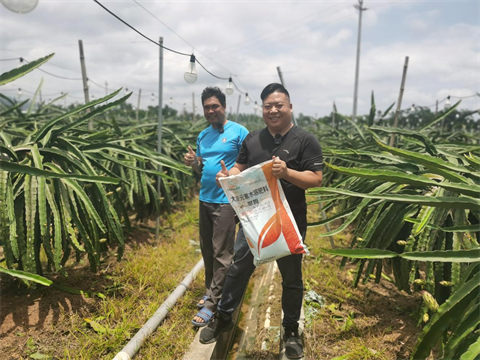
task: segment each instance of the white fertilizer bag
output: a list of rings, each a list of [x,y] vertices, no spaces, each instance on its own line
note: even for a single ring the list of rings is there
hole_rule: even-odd
[[[237,175],[218,179],[242,225],[244,233],[250,249],[254,257],[255,266],[292,254],[299,254],[307,252],[300,233],[282,188],[279,180],[272,175],[273,160],[269,160],[248,169]]]

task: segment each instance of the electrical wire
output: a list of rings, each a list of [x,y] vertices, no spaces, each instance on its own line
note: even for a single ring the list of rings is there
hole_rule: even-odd
[[[54,77],[66,80],[73,80],[75,81],[82,80],[82,78],[70,78],[57,75],[51,73],[37,67],[35,70],[38,70],[47,74]],[[29,63],[29,61],[24,58],[20,58],[22,62],[22,60],[26,62],[27,63]]]
[[[2,89],[1,92],[3,92],[18,91],[19,89],[23,92],[34,95],[36,91],[32,91],[28,89],[22,88],[16,89],[16,88],[14,89]],[[49,96],[60,95],[65,94],[70,97],[73,97],[80,98],[73,95],[72,95],[68,92],[58,92],[57,90],[57,92],[50,94],[43,94],[42,92],[42,96]],[[51,89],[49,90],[53,90],[55,89]]]
[[[136,29],[125,21],[123,20],[103,5],[97,0],[93,1],[98,4],[100,6],[106,11],[113,16],[118,20],[133,30],[146,39],[158,46],[166,50],[185,56],[189,56],[192,54],[183,53],[169,48],[162,45],[151,39]]]
[[[158,98],[158,96],[153,93],[155,92],[148,89],[145,89],[145,94],[140,97],[147,97],[152,96],[147,94],[150,93],[154,94],[154,96]],[[91,82],[98,87],[103,89],[104,91],[106,87],[99,84],[90,78],[87,78],[88,81]],[[125,86],[121,86],[117,84],[109,82],[109,84],[119,88]],[[133,95],[137,95],[137,92],[133,91],[132,92]],[[129,87],[125,87],[126,91],[128,88]]]
[[[7,59],[0,59],[0,61],[8,61],[19,60],[22,58],[11,58]]]
[[[461,96],[463,97],[451,95],[450,97],[455,98],[463,99],[475,97],[480,96],[480,94],[478,93],[474,94],[475,95]]]
[[[479,92],[478,94],[477,92],[476,94],[464,96],[460,96],[450,95],[446,97],[432,105],[426,106],[418,105],[416,106],[422,107],[426,107],[430,108],[438,105],[442,103],[448,99],[450,96],[450,98],[463,99],[471,98],[475,97],[480,96]]]
[[[351,13],[349,14],[332,20],[332,21],[320,24],[318,26],[314,26],[307,29],[307,30],[292,34],[286,37],[282,37],[281,42],[284,43],[286,41],[304,34],[313,30],[315,30],[328,25],[331,25],[340,20],[352,17],[358,15],[355,13]],[[273,42],[263,46],[261,49],[254,49],[250,51],[243,54],[244,55],[254,53],[264,50],[279,43],[277,42]],[[348,10],[349,9],[345,8],[332,13],[325,16],[326,17],[330,17],[335,14]],[[373,10],[378,9],[385,6],[390,5],[390,3],[386,3],[369,9]],[[225,55],[220,59],[227,59],[229,55]],[[316,22],[320,19],[315,19]]]
[[[42,97],[49,97],[58,95],[62,95],[61,91],[56,93],[50,94],[45,94],[41,93]],[[23,91],[30,94],[34,94],[36,93],[31,91],[24,89],[21,90]]]
[[[232,82],[237,90],[240,94],[245,95],[245,93],[241,91],[240,90],[237,86],[235,82],[232,80]]]
[[[212,76],[218,79],[225,80],[229,80],[229,78],[220,77],[212,73],[203,66],[200,61],[197,58],[195,59],[198,64],[208,73]]]
[[[285,33],[289,33],[293,30],[297,29],[299,26],[291,26],[310,17],[318,14],[318,12],[307,16],[290,23],[288,27],[279,32],[275,32],[272,34],[265,35],[258,37],[256,37],[252,40],[241,43],[225,48],[223,48],[219,51],[215,52],[215,54],[218,54],[226,52],[230,53],[237,52],[241,49],[248,47],[254,46],[258,44],[266,41],[271,38],[275,38]],[[303,24],[304,26],[314,21],[318,21],[324,18],[329,17],[337,13],[346,10],[344,9],[331,13],[319,18],[315,18],[315,19]],[[320,11],[322,13],[343,4],[337,4]]]
[[[227,69],[217,62],[208,57],[180,35],[177,33],[170,27],[164,22],[151,12],[142,5],[136,0],[133,0],[136,4],[148,13],[154,18],[168,29],[174,34],[177,36],[188,45],[192,47],[192,49],[196,49],[196,52],[201,54],[206,58],[217,65],[223,69],[228,73],[231,74],[231,71]],[[232,76],[236,76],[233,73]]]
[[[147,41],[140,42],[132,41],[112,41],[108,42],[84,42],[84,45],[102,45],[121,44],[145,44],[149,42]],[[54,48],[69,47],[75,47],[79,45],[75,44],[62,44],[60,45],[54,45],[42,46],[42,49]],[[15,52],[19,50],[19,51],[30,50],[30,48],[13,48],[15,49],[2,48],[2,50],[7,51]]]
[[[95,2],[105,10],[117,19],[129,27],[143,37],[147,39],[158,46],[166,50],[182,55],[187,56],[191,56],[191,54],[183,53],[166,47],[154,41],[146,36],[129,24],[123,20],[111,11],[101,4],[98,0],[94,0],[94,3]],[[209,74],[214,77],[221,80],[229,80],[229,78],[221,77],[216,75],[211,72],[195,57],[195,61]]]
[[[100,85],[94,81],[90,78],[87,78],[87,82],[90,82],[99,87],[103,89],[105,89],[105,87],[101,85]]]
[[[48,72],[42,69],[38,68],[36,68],[36,69],[55,77],[68,80],[83,80],[80,78],[70,78],[64,77],[54,74]],[[17,58],[4,59],[0,59],[0,61],[19,60],[21,64],[24,60],[27,64],[28,63],[30,62],[23,57],[21,56]],[[70,71],[74,71],[73,70],[64,68],[59,66],[56,66]],[[16,51],[8,50],[9,51],[15,52]]]
[[[190,108],[190,107],[189,104],[188,106],[186,102],[184,103],[183,104],[177,101],[172,97],[169,98],[174,102],[179,105],[184,106],[188,108]]]
[[[192,48],[196,48],[194,46],[181,36],[177,33],[170,27],[155,15],[138,2],[135,0],[133,0],[135,3],[154,18],[168,29],[177,36],[188,45],[192,47]]]

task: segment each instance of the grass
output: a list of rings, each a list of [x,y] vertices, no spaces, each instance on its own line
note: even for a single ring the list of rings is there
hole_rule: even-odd
[[[366,343],[360,339],[357,338],[352,341],[353,345],[355,345],[347,354],[337,357],[331,360],[391,360],[385,355],[384,351],[379,352],[368,347]]]
[[[198,227],[196,222],[198,211],[198,199],[187,204],[179,211],[169,215],[162,225],[164,226],[159,242],[154,241],[150,234],[144,243],[132,241],[131,248],[120,263],[113,261],[104,267],[102,276],[106,283],[100,290],[107,298],[97,299],[86,322],[84,314],[74,314],[68,317],[67,326],[61,326],[55,334],[61,344],[59,348],[64,350],[59,354],[57,350],[52,354],[65,359],[110,359],[116,354],[156,311],[201,257],[197,247],[193,246],[189,240],[198,241]],[[203,270],[199,276],[170,311],[167,317],[152,336],[144,343],[135,359],[179,359],[195,336],[195,331],[190,322],[195,312],[195,304],[203,293]]]

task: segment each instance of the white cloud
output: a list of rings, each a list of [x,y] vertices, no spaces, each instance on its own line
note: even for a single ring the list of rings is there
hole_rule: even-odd
[[[338,47],[339,46],[352,36],[352,31],[348,29],[341,29],[340,31],[328,39],[326,43],[327,47],[330,48]]]
[[[195,47],[196,56],[208,70],[221,77],[232,76],[242,92],[248,91],[251,98],[258,101],[262,88],[270,82],[278,82],[277,66],[281,67],[297,113],[322,116],[331,112],[332,101],[336,101],[338,110],[346,114],[352,112],[358,13],[353,7],[354,2],[343,3],[319,2],[257,2],[141,1],[142,5]],[[479,76],[478,21],[450,23],[442,21],[447,15],[434,4],[426,10],[415,3],[372,2],[364,14],[358,110],[359,114],[369,112],[370,94],[374,90],[378,108],[384,109],[397,99],[405,55],[410,57],[404,104],[430,105],[446,94],[464,96],[480,91]],[[135,91],[142,89],[142,106],[151,105],[150,94],[158,92],[159,48],[144,39],[89,0],[72,2],[40,0],[39,6],[32,13],[24,15],[14,14],[0,7],[0,58],[23,56],[30,60],[55,52],[55,57],[41,69],[63,76],[77,78],[81,76],[77,39],[83,39],[88,77],[103,86],[108,80],[110,90],[123,86]],[[203,87],[214,85],[224,88],[227,82],[212,77],[197,65],[198,81],[191,86],[182,80],[189,58],[164,50],[164,104],[172,96],[175,100],[175,107],[181,109],[183,103],[192,104],[192,91],[198,107]],[[133,2],[103,1],[104,5],[156,42],[163,35],[165,46],[189,54],[192,48]],[[33,92],[43,76],[45,95],[67,90],[72,95],[67,101],[82,101],[83,95],[81,81],[61,80],[36,71],[0,89],[14,89],[20,87]],[[480,108],[479,101],[474,98],[463,101],[461,107]],[[17,66],[18,62],[0,62],[1,73]],[[238,91],[227,98],[229,106],[236,108]],[[461,3],[451,5],[452,11],[463,12],[470,11]],[[104,95],[105,90],[92,84],[91,91],[96,96]],[[240,111],[253,112],[253,107],[244,105],[242,100]],[[133,96],[129,101],[136,106],[137,97]]]

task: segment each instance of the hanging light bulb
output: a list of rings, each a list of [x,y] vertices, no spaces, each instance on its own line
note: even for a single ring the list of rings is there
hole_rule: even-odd
[[[151,101],[154,101],[155,96],[153,92],[151,95]]]
[[[173,106],[173,99],[171,96],[169,101],[171,106]]]
[[[228,96],[229,95],[233,94],[234,90],[233,88],[234,84],[233,86],[232,78],[230,76],[228,81],[228,83],[226,87],[225,92]]]
[[[125,93],[128,93],[128,88],[125,88]]]
[[[246,93],[245,96],[244,104],[247,105],[249,105],[251,101],[248,95],[248,93]]]
[[[415,104],[412,104],[410,111],[411,112],[415,112],[416,108],[415,109]]]
[[[458,114],[456,114],[455,118],[458,120],[460,117],[460,115]]]
[[[18,88],[18,94],[17,92],[19,98],[20,97],[22,96],[22,92],[21,88]]]
[[[255,101],[254,106],[254,112],[256,113],[258,109],[258,106],[257,101]]]
[[[451,96],[448,96],[444,106],[445,109],[447,109],[451,106],[450,97]]]
[[[184,74],[184,79],[187,83],[191,84],[196,82],[197,78],[197,74],[195,64],[195,56],[192,54],[190,58],[190,60],[187,70]]]

